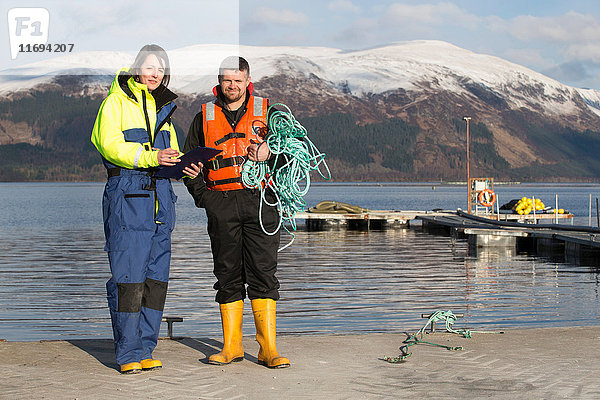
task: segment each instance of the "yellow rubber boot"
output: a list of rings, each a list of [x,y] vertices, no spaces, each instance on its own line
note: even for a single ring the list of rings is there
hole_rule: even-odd
[[[243,360],[244,352],[242,343],[243,329],[243,300],[239,300],[231,303],[220,304],[220,308],[222,324],[224,345],[221,352],[210,356],[208,362],[211,364],[222,365]]]
[[[127,363],[120,366],[120,372],[123,374],[136,374],[141,372],[142,371],[142,367],[140,363],[138,362],[133,362],[131,363]]]
[[[162,368],[162,364],[160,360],[151,358],[149,359],[145,359],[140,361],[141,366],[144,371]]]
[[[258,362],[270,368],[283,368],[291,366],[288,358],[279,356],[276,347],[276,302],[271,299],[255,299],[251,301],[256,329],[256,339],[260,345],[260,350],[258,356]]]

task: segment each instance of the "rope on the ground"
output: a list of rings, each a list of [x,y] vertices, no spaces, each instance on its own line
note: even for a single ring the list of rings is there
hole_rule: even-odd
[[[408,348],[413,345],[422,344],[445,348],[446,349],[452,351],[458,351],[465,349],[461,346],[448,346],[422,340],[428,326],[433,323],[444,320],[445,322],[447,332],[461,335],[465,338],[471,338],[473,333],[502,333],[504,332],[482,331],[477,331],[466,329],[453,329],[453,325],[457,318],[457,316],[449,310],[447,311],[437,311],[431,314],[424,326],[416,333],[403,341],[404,345],[400,347],[401,354],[397,357],[384,357],[383,360],[392,363],[400,363],[405,361],[413,352],[408,352]]]
[[[269,108],[268,133],[266,142],[271,152],[274,156],[274,160],[259,162],[248,160],[244,163],[242,170],[242,182],[246,187],[259,189],[261,193],[261,199],[259,213],[260,226],[267,235],[275,235],[282,226],[292,236],[292,240],[277,251],[285,250],[293,241],[295,236],[292,231],[296,230],[295,214],[306,206],[303,196],[308,192],[310,185],[310,172],[316,170],[326,180],[331,179],[331,173],[324,159],[326,154],[320,152],[308,137],[306,129],[297,121],[287,106],[278,102]],[[279,222],[275,230],[270,232],[265,229],[262,219],[263,205],[278,208]],[[275,196],[276,202],[270,203],[265,196],[267,188],[271,189]],[[285,110],[277,110],[278,105]],[[286,222],[290,224],[290,228],[286,227]]]

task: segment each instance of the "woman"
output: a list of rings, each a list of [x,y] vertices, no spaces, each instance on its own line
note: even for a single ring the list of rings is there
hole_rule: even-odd
[[[158,45],[146,45],[139,52],[131,68],[118,71],[108,95],[101,105],[92,133],[91,140],[101,154],[108,173],[108,178],[103,197],[103,210],[106,245],[112,276],[107,283],[107,296],[113,329],[116,357],[121,373],[134,373],[162,367],[162,362],[151,357],[157,342],[167,289],[171,251],[171,235],[175,222],[175,196],[169,179],[160,179],[153,176],[158,166],[171,166],[178,162],[179,148],[171,117],[176,107],[173,102],[177,96],[167,88],[171,76],[167,53]],[[193,165],[183,170],[189,177],[196,177],[200,171],[200,166]]]

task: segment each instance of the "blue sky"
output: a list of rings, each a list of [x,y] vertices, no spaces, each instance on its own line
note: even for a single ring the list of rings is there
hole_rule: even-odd
[[[393,42],[425,39],[442,40],[476,52],[493,55],[521,64],[570,85],[600,89],[600,0],[573,0],[569,1],[547,0],[496,1],[480,0],[431,1],[391,1],[340,0],[318,1],[265,0],[261,1],[241,1],[240,6],[240,43],[254,45],[304,45],[356,49],[382,45]]]
[[[49,43],[75,43],[75,51],[105,50],[136,51],[145,43],[156,42],[169,50],[200,43],[238,43],[248,45],[326,46],[350,50],[384,45],[389,43],[423,39],[442,40],[476,52],[493,55],[521,64],[570,85],[600,89],[600,0],[520,0],[489,1],[485,0],[423,1],[309,0],[300,1],[284,0],[175,0],[168,2],[153,0],[104,0],[100,1],[58,0],[4,0],[0,6],[0,14],[7,15],[8,10],[15,7],[44,7],[50,14]],[[10,56],[9,36],[0,37],[0,70],[37,60],[51,55],[21,54],[13,61]]]

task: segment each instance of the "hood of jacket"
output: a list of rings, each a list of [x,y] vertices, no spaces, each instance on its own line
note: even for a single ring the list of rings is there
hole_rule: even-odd
[[[109,94],[116,94],[127,97],[136,102],[141,103],[142,101],[142,91],[152,95],[156,104],[156,109],[159,110],[165,105],[179,97],[162,84],[154,90],[150,92],[145,84],[136,82],[129,68],[123,68],[118,71],[110,87]]]

